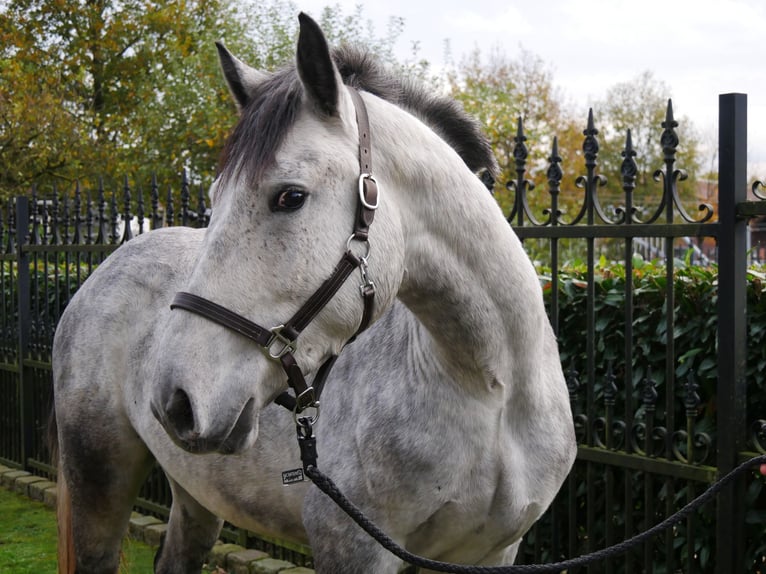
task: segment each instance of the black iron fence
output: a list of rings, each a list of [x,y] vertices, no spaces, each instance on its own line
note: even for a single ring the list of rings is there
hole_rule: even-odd
[[[766,216],[766,202],[747,201],[746,147],[747,143],[746,96],[733,94],[720,96],[719,189],[718,201],[689,213],[677,187],[683,175],[676,166],[677,137],[671,107],[661,129],[664,164],[656,175],[659,197],[656,207],[646,210],[634,203],[636,167],[629,135],[626,141],[621,177],[624,202],[607,210],[601,205],[598,191],[604,179],[598,172],[598,132],[591,117],[584,133],[585,171],[572,192],[566,190],[555,142],[547,174],[549,205],[534,212],[529,207],[525,138],[521,131],[516,137],[515,164],[517,179],[507,185],[515,199],[508,219],[548,275],[547,303],[554,330],[565,340],[570,300],[564,297],[566,255],[574,251],[583,262],[578,288],[585,290],[583,307],[575,311],[585,333],[577,349],[561,349],[580,443],[576,466],[551,509],[524,539],[519,562],[550,561],[572,556],[626,539],[672,513],[743,459],[766,450],[766,412],[756,412],[764,403],[748,401],[756,384],[766,388],[753,364],[746,372],[747,324],[746,276],[749,254],[748,220]],[[113,193],[76,188],[71,195],[23,198],[8,203],[0,222],[0,308],[0,462],[52,475],[43,438],[50,405],[50,347],[56,323],[66,303],[90,272],[122,242],[150,228],[172,225],[206,226],[209,216],[202,188],[192,188],[184,175],[178,185],[179,204],[153,180],[143,192],[127,185]],[[763,479],[755,475],[738,483],[700,513],[624,558],[589,567],[588,572],[623,573],[766,572],[766,491]],[[678,344],[681,328],[674,284],[682,265],[714,265],[714,320],[706,328],[717,331],[717,356],[705,358],[716,365],[717,379],[713,388],[699,388],[693,373],[678,367],[688,358]],[[638,310],[643,287],[634,280],[642,272],[634,266],[636,253],[661,260],[660,353],[647,353],[638,333],[645,318]],[[137,507],[166,518],[171,497],[163,474],[157,469],[144,485]],[[309,563],[308,549],[228,529],[227,536],[299,563]],[[604,298],[623,315],[618,348],[607,357],[602,344]],[[625,275],[608,294],[596,289],[605,254]],[[563,213],[558,201],[569,192],[582,199],[575,213]]]
[[[567,217],[559,208],[561,178],[560,159],[554,145],[548,175],[550,198],[545,221],[531,213],[525,198],[527,189],[524,138],[516,136],[517,179],[508,186],[516,193],[510,220],[525,242],[544,241],[552,285],[548,301],[551,321],[561,340],[566,340],[562,286],[561,243],[577,243],[577,253],[584,253],[581,288],[587,291],[583,308],[584,334],[581,354],[564,348],[566,373],[580,447],[574,469],[551,510],[526,538],[521,554],[523,562],[540,562],[573,556],[627,539],[679,509],[743,459],[764,451],[766,432],[766,404],[748,402],[748,391],[764,385],[761,375],[746,378],[748,219],[766,213],[766,204],[747,200],[746,148],[747,144],[746,95],[731,94],[720,97],[720,152],[718,209],[701,203],[691,214],[678,191],[684,173],[676,167],[677,127],[670,104],[660,136],[665,162],[657,174],[659,202],[653,210],[639,210],[633,199],[637,171],[629,133],[626,138],[621,175],[624,202],[610,213],[600,204],[598,191],[604,180],[598,172],[598,133],[591,119],[584,133],[585,173],[578,179],[580,210]],[[766,571],[766,501],[763,478],[754,474],[749,481],[743,480],[698,514],[624,558],[589,568],[588,572],[722,573]],[[679,376],[687,349],[676,347],[686,326],[677,321],[680,311],[676,285],[680,265],[708,264],[717,259],[716,288],[710,300],[717,308],[706,328],[717,331],[717,356],[706,358],[717,367],[717,384],[705,397],[692,371]],[[662,261],[660,278],[652,286],[662,299],[657,333],[665,349],[659,354],[647,352],[648,344],[633,334],[648,317],[635,313],[641,297],[635,255],[648,245]],[[617,337],[621,343],[605,361],[605,337],[601,331],[604,301],[620,304],[623,321]],[[607,252],[625,274],[608,292],[598,291],[602,253]]]
[[[131,201],[131,190],[127,184],[118,192],[107,193],[101,184],[93,190],[83,191],[78,184],[71,196],[54,193],[44,198],[33,190],[30,197],[21,197],[9,201],[0,214],[0,238],[3,248],[0,254],[0,305],[2,309],[0,320],[0,409],[0,462],[53,474],[44,440],[51,400],[51,345],[56,324],[69,299],[99,263],[123,242],[149,229],[166,225],[206,225],[209,215],[203,190],[197,191],[193,210],[191,187],[184,173],[179,182],[180,207],[174,209],[172,189],[168,189],[166,202],[161,202],[159,185],[153,180],[148,191],[150,206],[146,210],[143,194],[139,193],[135,202]]]

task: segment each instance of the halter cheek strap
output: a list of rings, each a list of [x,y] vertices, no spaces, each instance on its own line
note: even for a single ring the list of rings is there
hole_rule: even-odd
[[[377,182],[372,175],[372,159],[369,123],[366,107],[359,93],[354,89],[349,89],[354,104],[358,128],[359,144],[359,163],[360,167],[359,186],[359,199],[355,224],[354,237],[359,240],[364,241],[368,239],[369,228],[372,223],[378,204],[379,198]]]
[[[372,161],[369,120],[364,102],[356,89],[348,88],[355,106],[359,137],[359,154],[360,174],[358,182],[358,201],[353,231],[347,243],[346,251],[330,276],[285,324],[268,329],[212,301],[188,292],[177,292],[171,304],[171,309],[182,309],[202,316],[250,339],[264,349],[273,360],[279,361],[287,376],[288,384],[293,389],[294,397],[284,392],[274,401],[297,414],[310,407],[318,407],[318,400],[327,377],[337,358],[334,354],[321,365],[312,384],[308,385],[302,372],[293,354],[297,345],[297,338],[333,297],[356,268],[360,269],[363,281],[360,287],[364,308],[360,326],[350,342],[370,324],[374,307],[375,286],[368,273],[369,241],[369,229],[379,203],[379,191],[377,182],[372,175]],[[367,253],[360,258],[351,251],[351,241],[359,241],[367,244]]]

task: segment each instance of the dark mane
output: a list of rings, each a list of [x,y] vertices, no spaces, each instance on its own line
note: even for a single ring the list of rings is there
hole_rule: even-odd
[[[332,55],[345,84],[375,95],[410,112],[430,127],[456,151],[470,170],[476,173],[484,171],[494,178],[498,169],[489,141],[482,132],[479,122],[464,111],[459,103],[446,96],[434,94],[423,84],[412,79],[395,76],[366,50],[351,45],[334,49]],[[241,112],[241,116],[224,149],[221,166],[226,177],[243,170],[257,182],[272,163],[285,135],[294,122],[300,103],[302,89],[295,66],[291,65],[271,75]]]
[[[344,46],[334,50],[333,56],[345,84],[374,94],[412,113],[437,133],[457,152],[471,171],[476,172],[486,170],[494,177],[499,170],[489,141],[482,131],[480,122],[466,112],[458,102],[447,96],[435,94],[424,84],[411,78],[394,75],[380,64],[378,60],[366,51],[354,46]]]

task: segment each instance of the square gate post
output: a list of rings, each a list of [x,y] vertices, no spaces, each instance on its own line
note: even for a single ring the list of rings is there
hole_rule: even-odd
[[[747,200],[747,96],[743,94],[724,94],[719,96],[719,216],[720,230],[718,252],[718,301],[717,464],[719,477],[736,467],[746,440],[746,333],[747,306],[746,293],[747,253],[747,220],[737,217],[737,205]],[[716,572],[722,574],[744,572],[744,478],[723,491],[718,497],[716,513]]]

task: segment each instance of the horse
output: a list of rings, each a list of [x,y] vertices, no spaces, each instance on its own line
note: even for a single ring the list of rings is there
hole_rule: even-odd
[[[117,572],[121,544],[139,488],[155,461],[163,468],[173,493],[166,537],[155,558],[155,571],[162,574],[199,572],[225,520],[240,527],[311,545],[317,573],[396,573],[406,566],[367,536],[308,480],[284,486],[282,472],[301,466],[295,428],[313,430],[318,466],[373,520],[407,550],[440,560],[479,565],[512,564],[522,536],[549,506],[573,464],[576,450],[573,423],[556,341],[545,311],[539,279],[521,244],[477,174],[496,173],[496,162],[478,124],[453,100],[385,69],[361,49],[330,48],[317,23],[300,13],[295,62],[273,73],[252,69],[218,44],[221,66],[240,116],[225,146],[219,175],[211,187],[212,213],[208,229],[170,228],[152,230],[124,243],[82,284],[59,321],[53,343],[54,423],[59,481],[60,569],[84,574]]]

